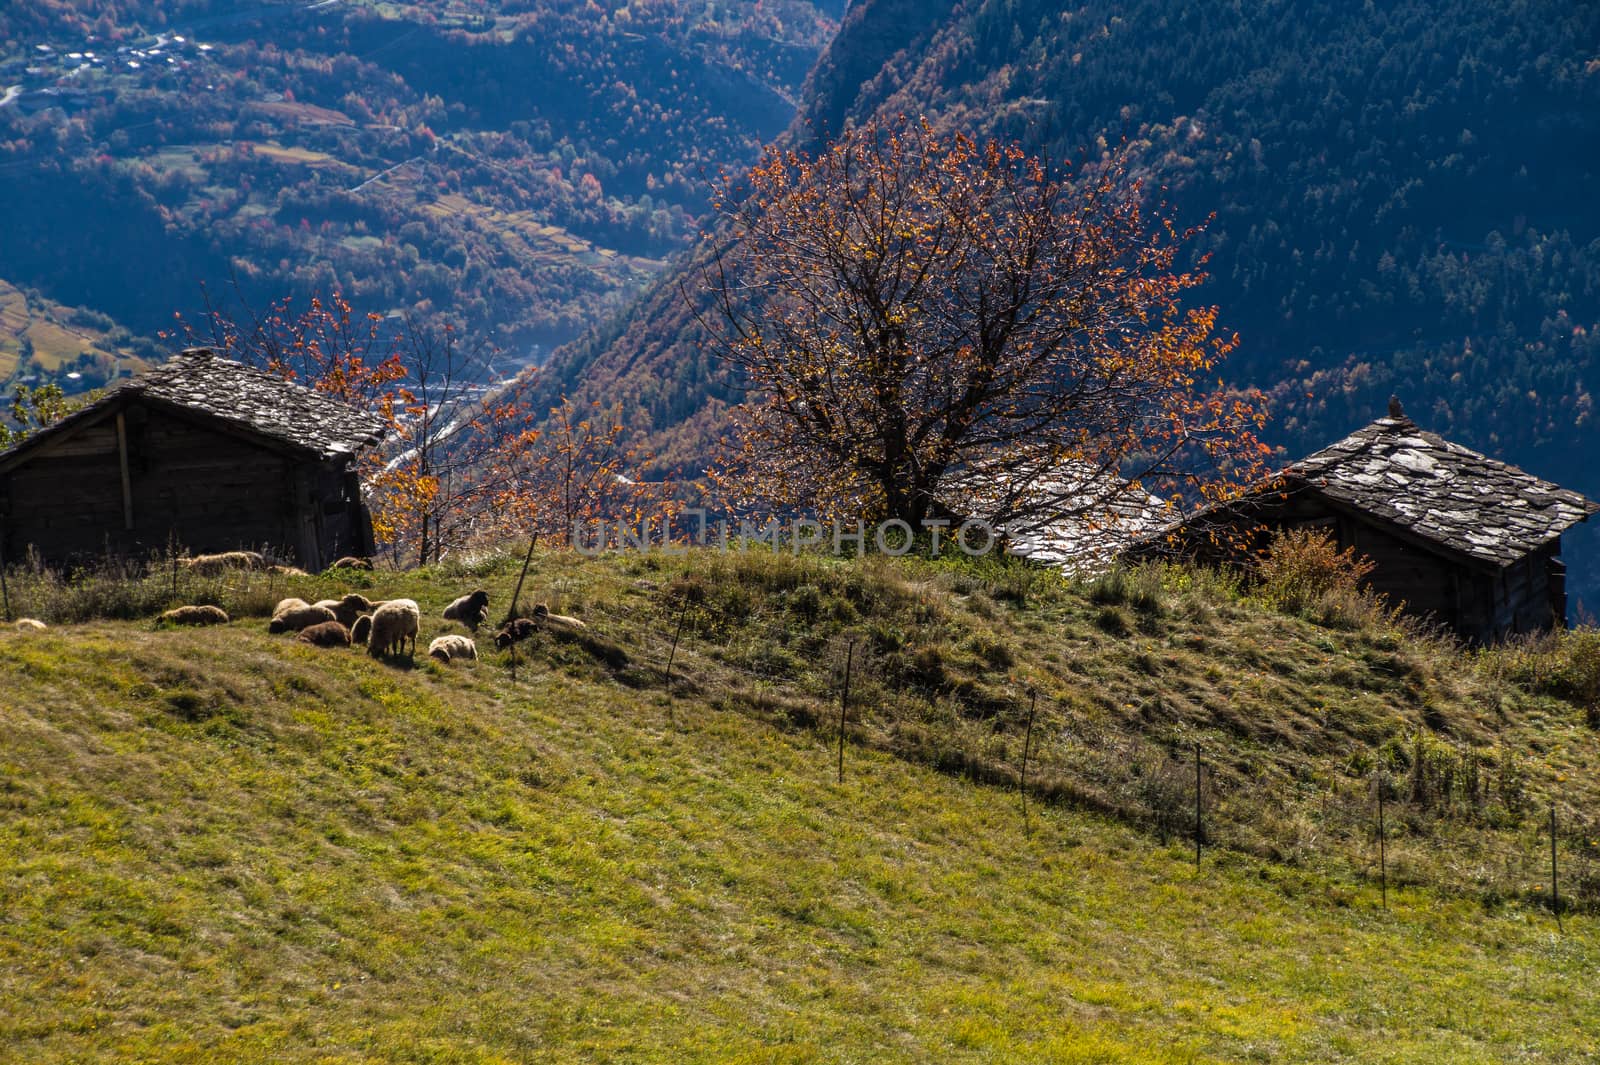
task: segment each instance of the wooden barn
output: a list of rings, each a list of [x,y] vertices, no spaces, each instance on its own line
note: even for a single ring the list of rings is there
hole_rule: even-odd
[[[1260,549],[1274,530],[1310,527],[1327,528],[1341,548],[1352,547],[1376,565],[1368,584],[1411,613],[1432,619],[1472,643],[1492,643],[1513,635],[1566,626],[1565,567],[1559,556],[1563,531],[1600,511],[1599,503],[1419,429],[1393,400],[1388,415],[1283,470],[1274,483],[1232,503],[1203,510],[1178,527],[1141,542],[1131,554],[1144,557],[1175,545],[1183,554],[1213,557],[1218,535]]]
[[[50,564],[71,564],[110,554],[139,556],[163,550],[172,541],[196,554],[242,549],[264,550],[309,570],[319,570],[341,555],[373,553],[372,529],[353,459],[383,436],[384,422],[330,397],[201,349],[191,349],[121,386],[0,455],[0,556],[15,562],[31,547]]]

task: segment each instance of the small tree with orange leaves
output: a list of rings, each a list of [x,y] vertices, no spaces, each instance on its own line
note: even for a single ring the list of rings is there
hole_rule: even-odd
[[[616,411],[607,411],[594,401],[586,410],[566,397],[551,409],[542,427],[524,429],[517,440],[500,452],[493,510],[507,528],[525,532],[548,543],[566,543],[585,526],[594,522],[640,519],[646,515],[663,518],[674,512],[674,503],[665,482],[638,482],[629,473],[649,460],[628,442],[628,431]]]
[[[527,407],[510,394],[491,399],[473,374],[483,361],[483,344],[462,345],[452,325],[429,326],[406,316],[396,342],[404,375],[377,405],[392,426],[384,466],[370,478],[375,534],[398,552],[412,556],[420,564],[439,560],[445,551],[458,547],[494,522],[492,503],[501,493],[507,454],[514,454],[529,422]]]
[[[1237,339],[1217,332],[1215,308],[1185,308],[1180,299],[1204,277],[1175,265],[1185,237],[1164,214],[1147,220],[1141,189],[1117,159],[1068,181],[1014,145],[936,135],[926,124],[904,121],[856,128],[817,156],[773,150],[740,182],[728,182],[717,205],[732,237],[706,274],[718,311],[702,322],[750,396],[735,413],[734,445],[713,474],[731,502],[765,508],[813,510],[824,516],[907,521],[980,518],[1000,526],[1115,509],[1124,493],[1193,486],[1212,496],[1259,474],[1264,451],[1254,434],[1264,420],[1258,394],[1224,394],[1214,373]]]
[[[180,319],[179,324],[187,344],[205,344],[228,356],[268,370],[362,409],[378,410],[396,382],[406,376],[397,334],[378,313],[357,314],[338,290],[326,296],[312,296],[303,309],[297,310],[293,300],[285,297],[269,305],[263,313],[252,308],[234,288],[240,312],[232,315],[206,295],[206,311],[199,329]]]

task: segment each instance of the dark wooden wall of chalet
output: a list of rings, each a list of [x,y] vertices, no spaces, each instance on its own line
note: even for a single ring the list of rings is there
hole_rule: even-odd
[[[1439,556],[1390,534],[1380,526],[1364,523],[1345,515],[1339,519],[1341,546],[1351,546],[1377,564],[1370,580],[1376,589],[1387,594],[1391,604],[1404,603],[1408,612],[1420,617],[1430,617],[1473,643],[1489,644],[1513,635],[1545,631],[1565,624],[1565,599],[1553,585],[1552,569],[1559,571],[1559,541],[1504,568],[1470,565]]]
[[[1353,547],[1376,563],[1369,585],[1414,616],[1429,618],[1474,643],[1492,643],[1514,634],[1538,632],[1565,625],[1565,602],[1558,542],[1502,570],[1460,562],[1393,534],[1385,526],[1335,506],[1315,493],[1305,492],[1253,509],[1249,521],[1275,528],[1322,527],[1332,532],[1340,548]]]
[[[131,405],[125,413],[134,520],[132,530],[125,527],[120,457],[114,416],[47,444],[10,474],[0,475],[0,516],[5,516],[6,556],[15,558],[31,543],[48,561],[63,562],[114,552],[140,555],[164,549],[172,536],[192,552],[271,548],[309,568],[320,568],[341,554],[361,552],[360,508],[347,498],[344,472],[337,467],[298,461],[259,443],[157,410]]]

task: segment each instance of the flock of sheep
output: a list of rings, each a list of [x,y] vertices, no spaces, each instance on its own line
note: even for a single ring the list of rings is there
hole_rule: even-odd
[[[364,644],[374,659],[405,652],[414,657],[422,610],[412,598],[373,601],[355,592],[342,597],[309,603],[300,598],[286,598],[277,604],[268,623],[269,634],[295,633],[297,640],[318,647],[347,647]],[[540,628],[578,632],[588,627],[577,618],[551,613],[543,603],[532,609],[532,617],[511,618],[494,636],[495,645],[503,650],[530,637]],[[230,552],[179,560],[188,569],[209,575],[231,569],[271,569],[264,558],[255,552]],[[488,618],[490,595],[480,588],[449,603],[442,616],[476,632]],[[164,612],[158,620],[171,625],[206,626],[229,623],[229,614],[215,605],[186,605]],[[478,658],[474,639],[460,634],[445,634],[431,640],[426,653],[444,663]],[[371,569],[370,563],[356,558],[341,558],[330,569]],[[38,620],[25,618],[14,623],[19,631],[43,631],[48,627]]]

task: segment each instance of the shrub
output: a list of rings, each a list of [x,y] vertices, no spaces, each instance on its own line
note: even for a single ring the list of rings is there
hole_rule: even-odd
[[[1341,551],[1326,529],[1307,528],[1280,531],[1274,534],[1256,570],[1259,594],[1269,605],[1289,613],[1300,614],[1316,611],[1335,621],[1348,620],[1353,605],[1365,603],[1370,608],[1376,602],[1363,593],[1362,585],[1376,565],[1364,556],[1358,556],[1352,546]],[[1331,609],[1321,610],[1326,600]]]

